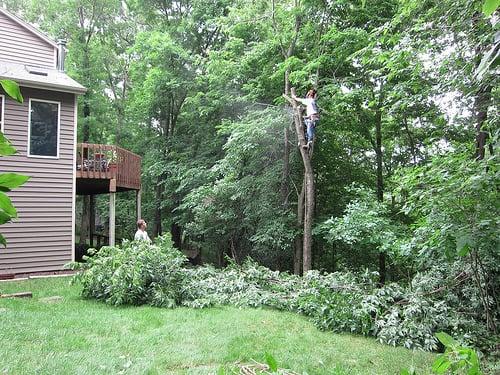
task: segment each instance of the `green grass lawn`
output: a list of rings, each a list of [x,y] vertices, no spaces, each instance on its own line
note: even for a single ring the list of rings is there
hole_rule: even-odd
[[[434,358],[432,354],[381,345],[373,339],[318,331],[306,318],[296,314],[263,309],[212,308],[200,310],[181,308],[171,310],[151,307],[114,307],[93,301],[83,300],[79,297],[80,286],[69,286],[70,278],[54,278],[0,283],[0,293],[33,291],[33,299],[0,299],[0,374],[213,374],[222,366],[229,368],[237,362],[247,363],[253,360],[264,362],[264,352],[272,353],[281,367],[311,374],[397,374],[401,368],[413,366],[425,375]],[[49,303],[39,300],[48,296],[63,296],[61,301]]]

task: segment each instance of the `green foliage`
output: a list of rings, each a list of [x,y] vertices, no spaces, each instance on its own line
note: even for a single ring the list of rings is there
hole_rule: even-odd
[[[185,219],[186,233],[192,241],[198,241],[200,248],[217,250],[220,259],[226,252],[240,262],[248,255],[266,264],[278,264],[282,258],[291,258],[291,245],[295,232],[291,215],[283,209],[280,196],[270,195],[268,190],[280,190],[282,162],[280,152],[281,145],[275,142],[276,134],[282,132],[282,125],[287,115],[278,109],[256,110],[248,110],[241,119],[231,122],[227,121],[219,127],[219,132],[228,137],[224,147],[225,155],[210,169],[209,181],[187,193],[180,208],[184,213],[190,213]],[[198,178],[198,173],[192,177]]]
[[[276,372],[278,369],[278,365],[276,360],[271,354],[267,353],[265,353],[265,360],[271,372]]]
[[[449,288],[444,295],[440,289],[432,289],[449,283],[446,270],[435,270],[416,276],[410,286],[404,288],[396,283],[377,288],[376,273],[368,273],[358,276],[351,273],[322,274],[312,270],[302,277],[271,270],[247,259],[242,266],[232,263],[224,269],[216,269],[211,266],[192,268],[185,267],[186,259],[178,250],[172,248],[170,238],[158,238],[156,245],[144,243],[125,242],[122,247],[105,247],[88,259],[77,279],[81,281],[83,287],[82,295],[87,298],[93,298],[117,305],[126,304],[147,304],[166,307],[184,306],[194,308],[229,305],[240,307],[266,307],[295,312],[308,316],[318,328],[329,331],[356,333],[377,337],[379,341],[387,344],[434,351],[437,347],[434,333],[441,330],[452,332],[465,340],[478,342],[477,336],[483,335],[485,328],[471,320],[467,308],[457,297],[464,289]]]
[[[13,173],[0,173],[0,225],[17,218],[17,212],[10,199],[5,192],[8,192],[24,184],[30,177]],[[18,84],[16,82],[9,80],[0,80],[0,84],[7,94],[22,104],[23,100]],[[0,157],[5,156],[10,156],[16,154],[16,149],[12,146],[7,138],[0,131]],[[2,234],[0,234],[0,244],[5,247],[7,244],[6,240]]]
[[[121,247],[103,247],[98,252],[94,250],[89,252],[90,256],[85,258],[86,264],[70,264],[75,268],[81,268],[85,270],[77,277],[83,286],[83,297],[88,298],[95,298],[114,305],[131,304],[137,305],[144,304],[150,304],[154,306],[171,307],[176,306],[180,301],[180,287],[182,279],[182,273],[181,266],[186,262],[186,258],[177,250],[173,248],[169,237],[162,237],[157,239],[153,246],[144,241],[134,242],[124,241]]]
[[[450,336],[444,332],[439,332],[435,335],[445,347],[445,352],[439,356],[433,364],[432,369],[435,374],[444,374],[448,373],[455,374],[481,375],[483,374],[480,369],[479,359],[477,354],[473,349],[462,346]]]
[[[15,82],[11,80],[7,80],[4,79],[0,80],[0,85],[7,94],[8,95],[12,98],[20,103],[23,103],[23,97],[20,91],[19,85]]]
[[[423,240],[420,244],[420,251],[438,251],[450,258],[467,255],[471,251],[475,249],[485,256],[495,256],[498,242],[497,234],[500,224],[497,213],[496,200],[499,177],[496,155],[481,162],[472,160],[469,153],[457,152],[443,156],[434,158],[430,164],[411,170],[407,170],[405,174],[400,176],[398,192],[404,203],[403,209],[407,213],[421,218],[415,233],[417,237]]]
[[[483,13],[487,16],[491,16],[500,5],[500,0],[484,0],[484,2],[482,8]]]
[[[10,199],[5,192],[8,192],[20,186],[26,182],[30,177],[12,173],[0,173],[0,225],[8,222],[16,218],[17,218],[17,211],[13,205]],[[2,148],[1,143],[3,142],[7,142],[6,146],[3,148],[8,148],[10,147],[9,143],[0,131],[0,149]],[[0,233],[0,243],[5,247],[7,243],[4,237]],[[0,156],[3,156],[0,152]]]
[[[347,205],[343,216],[329,219],[317,227],[317,232],[322,234],[329,243],[339,242],[349,246],[354,251],[359,250],[364,248],[368,251],[372,250],[388,252],[393,248],[399,236],[403,236],[403,227],[395,221],[390,219],[390,211],[388,207],[374,199],[375,194],[372,190],[354,187],[348,190],[355,198]]]

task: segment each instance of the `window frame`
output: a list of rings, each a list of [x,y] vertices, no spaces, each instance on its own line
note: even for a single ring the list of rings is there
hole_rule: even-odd
[[[33,158],[52,159],[60,159],[60,135],[61,131],[60,127],[61,117],[61,101],[54,101],[43,99],[33,98],[29,98],[28,115],[28,132],[27,153],[27,157]],[[32,103],[33,101],[38,102],[56,104],[58,105],[57,124],[57,143],[56,147],[57,151],[56,156],[41,155],[31,154],[31,147],[30,149],[31,141],[31,125]]]
[[[4,127],[5,129],[5,117],[4,119],[5,113],[5,96],[2,94],[0,94],[1,111],[0,112],[0,131],[5,134]]]

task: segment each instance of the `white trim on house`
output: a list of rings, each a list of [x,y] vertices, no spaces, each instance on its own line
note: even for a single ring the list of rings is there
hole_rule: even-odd
[[[60,124],[61,120],[61,101],[54,101],[42,99],[33,98],[29,98],[28,117],[28,134],[27,153],[27,157],[32,158],[56,159],[59,159],[60,143],[60,138],[61,128]],[[57,126],[57,151],[56,156],[51,156],[37,155],[31,154],[30,146],[31,136],[31,125],[32,101],[38,102],[42,102],[56,104],[58,105]]]
[[[21,86],[44,89],[54,91],[58,91],[83,94],[87,91],[86,88],[81,85],[66,74],[55,69],[43,67],[37,69],[43,69],[44,75],[32,74],[30,70],[38,68],[23,64],[4,61],[0,61],[0,78],[14,80]]]
[[[75,93],[74,98],[74,122],[73,126],[74,132],[73,161],[72,196],[72,249],[71,254],[73,263],[76,258],[76,251],[75,247],[76,239],[75,229],[76,219],[75,217],[76,213],[76,173],[77,151],[77,129],[78,107],[78,97]]]
[[[47,36],[28,23],[22,20],[15,15],[6,10],[3,6],[0,6],[0,12],[12,20],[31,32],[52,46],[57,49],[58,47],[57,43]]]
[[[5,120],[4,115],[5,117],[5,96],[0,94],[1,111],[0,112],[0,130],[3,134],[4,132]]]

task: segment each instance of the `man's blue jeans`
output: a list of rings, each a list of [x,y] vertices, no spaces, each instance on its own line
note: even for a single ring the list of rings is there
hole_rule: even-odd
[[[315,128],[317,125],[319,121],[318,119],[310,119],[306,118],[305,120],[306,128],[306,137],[308,142],[312,142],[315,132]]]

